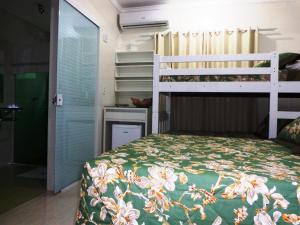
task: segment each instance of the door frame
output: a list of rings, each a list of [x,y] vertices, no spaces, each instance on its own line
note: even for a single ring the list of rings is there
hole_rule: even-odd
[[[52,102],[53,97],[56,95],[57,79],[57,64],[58,42],[59,8],[59,0],[51,0],[51,7],[50,30],[50,44],[49,67],[49,83],[48,106],[48,123],[47,164],[47,191],[53,192],[55,184],[55,159],[56,117],[56,106]],[[101,129],[102,125],[102,100],[100,95],[101,93],[101,86],[100,82],[101,78],[100,67],[100,55],[101,28],[96,19],[91,16],[89,12],[83,9],[80,9],[80,5],[76,5],[76,1],[72,0],[63,0],[72,6],[76,10],[88,19],[97,26],[98,30],[98,48],[96,76],[96,87],[95,108],[96,112],[95,125],[95,131],[94,154],[95,157],[100,151],[99,150],[102,137],[102,133]]]

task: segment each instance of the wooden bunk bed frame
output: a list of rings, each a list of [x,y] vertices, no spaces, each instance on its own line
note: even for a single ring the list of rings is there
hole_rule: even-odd
[[[268,138],[277,138],[277,119],[294,119],[300,116],[300,112],[278,111],[278,93],[300,93],[300,81],[279,81],[278,70],[279,58],[276,52],[270,53],[246,54],[226,55],[212,55],[190,56],[166,56],[154,55],[153,80],[153,96],[152,119],[152,133],[155,134],[164,132],[170,129],[171,99],[171,92],[192,92],[237,93],[269,93],[269,131]],[[181,75],[191,76],[198,75],[270,75],[269,81],[246,81],[200,82],[168,82],[160,81],[160,76],[178,76]],[[270,61],[270,67],[231,68],[220,68],[176,69],[161,69],[161,63],[180,63],[203,62],[231,62],[233,61],[237,62],[246,61]],[[159,115],[160,93],[168,93],[166,96],[166,110],[167,116],[165,121],[159,121]]]

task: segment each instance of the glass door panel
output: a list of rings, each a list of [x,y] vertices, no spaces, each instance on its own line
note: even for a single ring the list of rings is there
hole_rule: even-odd
[[[83,15],[64,0],[59,0],[58,32],[57,64],[56,99],[56,109],[55,136],[54,191],[58,191],[75,181],[79,179],[83,162],[94,157],[95,147],[95,133],[96,111],[95,101],[96,97],[96,91],[97,75],[99,28],[92,22]]]

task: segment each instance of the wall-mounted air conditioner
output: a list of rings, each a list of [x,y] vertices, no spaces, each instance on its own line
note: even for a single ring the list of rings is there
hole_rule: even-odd
[[[129,12],[124,12],[119,14],[119,24],[121,29],[137,28],[152,27],[164,26],[168,26],[168,19],[162,14],[160,10],[152,10],[150,11]]]

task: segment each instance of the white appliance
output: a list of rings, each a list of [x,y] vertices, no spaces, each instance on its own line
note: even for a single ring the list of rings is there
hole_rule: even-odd
[[[119,14],[119,24],[121,29],[138,28],[147,27],[168,26],[168,20],[164,14],[159,10],[150,10],[148,11],[124,12]]]
[[[116,148],[120,146],[128,143],[142,137],[142,125],[138,125],[122,124],[113,124],[112,127],[112,149]]]

